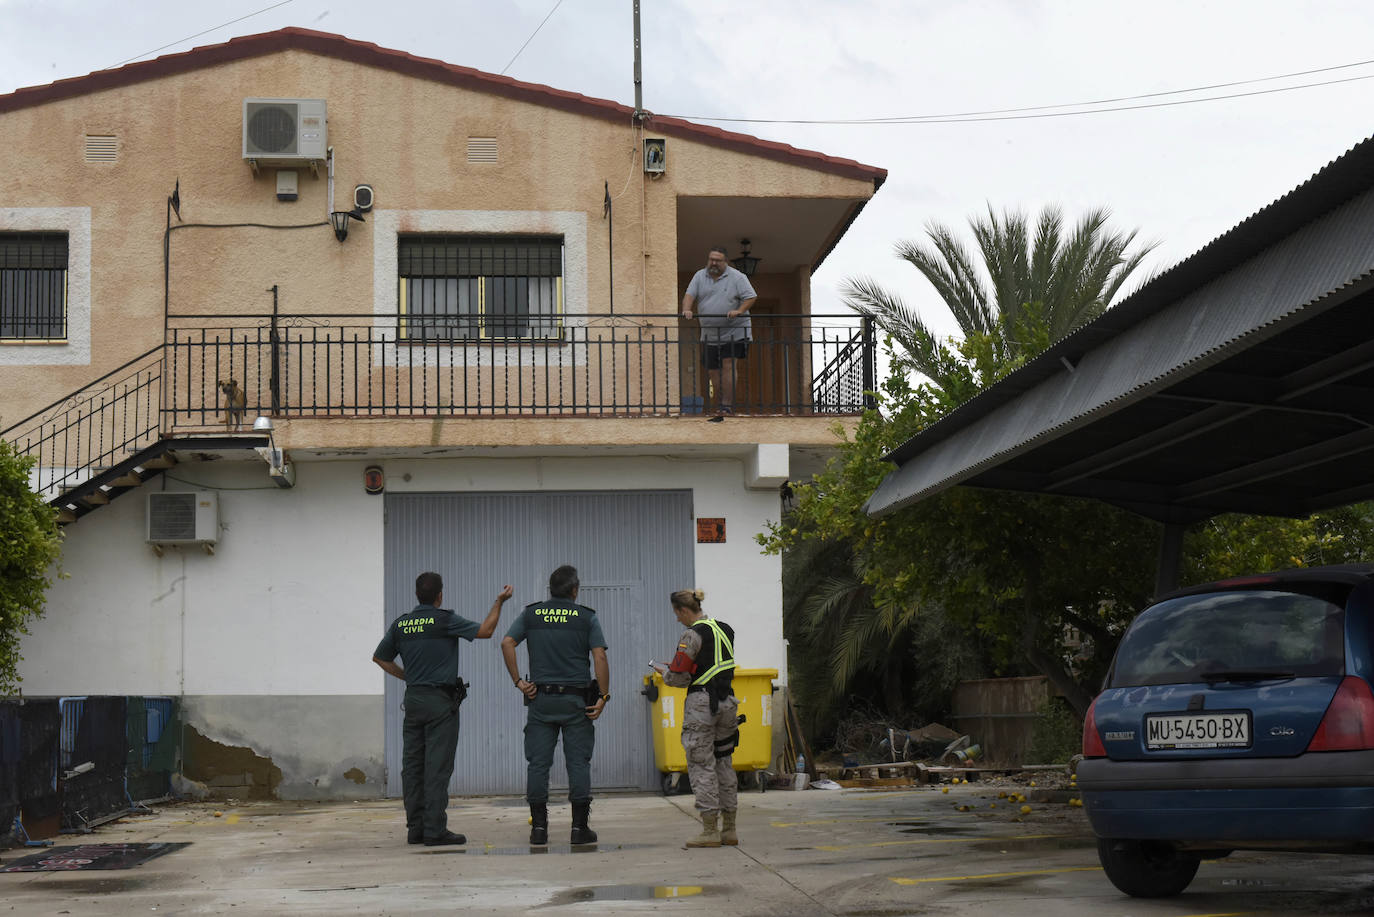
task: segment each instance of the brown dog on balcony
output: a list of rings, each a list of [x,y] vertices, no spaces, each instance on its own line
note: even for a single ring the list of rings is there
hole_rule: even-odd
[[[226,382],[221,382],[217,385],[223,395],[225,413],[224,417],[226,429],[237,431],[244,421],[246,409],[246,395],[236,380],[231,379]]]

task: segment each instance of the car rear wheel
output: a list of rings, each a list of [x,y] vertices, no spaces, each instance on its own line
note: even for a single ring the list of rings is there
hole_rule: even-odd
[[[1120,891],[1135,897],[1167,897],[1179,894],[1189,885],[1198,870],[1200,859],[1196,854],[1180,852],[1168,844],[1146,841],[1099,839],[1098,844],[1099,859],[1108,878]]]

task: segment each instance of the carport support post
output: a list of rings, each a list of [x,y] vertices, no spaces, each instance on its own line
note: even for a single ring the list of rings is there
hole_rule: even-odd
[[[1155,599],[1178,588],[1182,549],[1185,526],[1177,522],[1165,522],[1161,535],[1157,567],[1157,575],[1155,587]]]

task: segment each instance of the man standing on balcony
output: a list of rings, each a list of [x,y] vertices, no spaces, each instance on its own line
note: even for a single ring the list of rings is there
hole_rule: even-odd
[[[749,310],[756,303],[757,295],[747,277],[727,263],[725,247],[709,249],[707,265],[693,276],[682,301],[682,316],[690,321],[696,311],[700,318],[703,363],[716,398],[716,407],[721,415],[733,412],[739,360],[746,358],[752,334]]]
[[[405,681],[402,768],[402,782],[409,843],[431,846],[465,844],[466,836],[447,830],[448,785],[453,771],[459,728],[459,707],[466,694],[466,684],[458,678],[458,641],[490,638],[495,631],[504,602],[513,595],[513,586],[505,585],[480,625],[440,606],[443,595],[443,581],[438,573],[426,572],[416,577],[415,592],[418,605],[392,623],[374,652],[373,661],[387,673]],[[393,661],[400,655],[404,669]]]

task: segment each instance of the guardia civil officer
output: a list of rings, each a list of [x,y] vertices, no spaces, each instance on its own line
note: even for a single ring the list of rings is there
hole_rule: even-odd
[[[465,836],[446,829],[447,787],[453,770],[459,729],[459,707],[467,689],[458,677],[458,641],[490,638],[495,632],[503,604],[513,595],[513,586],[505,585],[480,625],[449,610],[442,609],[443,581],[438,573],[426,572],[418,575],[415,586],[417,607],[393,621],[374,652],[373,661],[387,673],[406,682],[404,701],[402,779],[408,843],[431,846],[465,844]],[[393,662],[399,653],[405,668]]]
[[[686,754],[688,775],[704,830],[686,842],[686,847],[715,847],[739,844],[736,831],[737,781],[731,755],[739,740],[737,702],[732,689],[733,672],[736,666],[733,646],[734,632],[729,625],[706,616],[700,604],[705,594],[700,590],[680,590],[669,595],[673,613],[684,628],[670,665],[651,663],[669,686],[687,688],[682,721],[682,741]],[[717,815],[722,817],[721,827],[717,830]]]
[[[579,580],[577,570],[568,564],[555,569],[549,579],[550,600],[526,606],[501,642],[502,652],[512,681],[525,697],[528,708],[524,744],[527,763],[527,799],[531,815],[530,845],[542,846],[548,843],[548,781],[555,747],[561,732],[572,811],[571,844],[591,844],[598,838],[588,824],[591,798],[590,766],[595,738],[594,723],[610,698],[607,647],[595,610],[577,603]],[[515,648],[522,642],[528,642],[529,680],[520,675]],[[595,669],[595,682],[590,677],[589,654]]]

